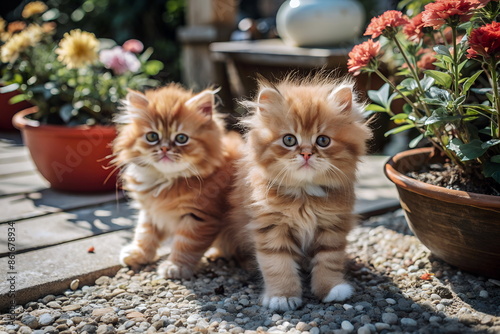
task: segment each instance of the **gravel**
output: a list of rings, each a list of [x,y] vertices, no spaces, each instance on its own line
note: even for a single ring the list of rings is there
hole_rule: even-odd
[[[153,264],[136,273],[123,267],[114,277],[100,277],[93,286],[82,286],[75,290],[68,289],[64,294],[56,296],[51,295],[15,308],[15,321],[11,322],[7,314],[0,315],[0,333],[96,333],[100,334],[165,332],[170,333],[349,333],[367,334],[374,333],[500,333],[500,281],[474,275],[460,271],[435,258],[411,233],[400,210],[368,219],[355,228],[349,236],[347,278],[355,288],[355,295],[345,302],[325,304],[316,299],[306,287],[304,294],[303,306],[298,310],[279,313],[262,308],[259,303],[262,284],[258,274],[246,272],[233,263],[222,259],[212,262],[204,260],[196,277],[190,280],[169,280],[158,277]]]

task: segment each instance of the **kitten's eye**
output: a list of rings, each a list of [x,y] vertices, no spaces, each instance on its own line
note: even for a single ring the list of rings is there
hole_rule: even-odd
[[[181,145],[186,144],[189,139],[189,137],[187,135],[183,134],[177,134],[175,137],[175,141],[176,143]]]
[[[155,143],[159,141],[159,137],[158,133],[152,131],[145,134],[145,139],[150,143]]]
[[[290,134],[288,134],[283,137],[283,142],[285,145],[285,146],[289,147],[293,146],[297,144],[297,140],[295,136]]]
[[[316,140],[316,144],[321,147],[326,147],[330,144],[331,140],[328,136],[323,135],[319,135]]]

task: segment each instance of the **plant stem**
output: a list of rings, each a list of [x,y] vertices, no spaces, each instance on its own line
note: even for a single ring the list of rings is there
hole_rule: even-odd
[[[452,36],[453,58],[453,66],[454,88],[454,94],[455,99],[459,97],[459,71],[458,56],[456,39],[457,37],[456,27],[457,26],[453,25],[451,26],[452,32]],[[464,115],[463,114],[461,106],[458,106],[458,111],[460,115]]]
[[[424,110],[425,110],[427,116],[431,116],[431,113],[426,104],[421,102],[420,100],[420,96],[424,95],[425,93],[420,83],[420,79],[416,70],[414,66],[410,61],[404,49],[400,43],[396,36],[394,36],[393,40],[400,51],[413,76],[417,84],[420,94],[416,94],[416,96]]]
[[[379,77],[391,86],[394,90],[396,92],[408,103],[419,117],[423,117],[422,116],[416,107],[415,107],[413,102],[398,89],[396,85],[395,85],[382,73],[377,69],[375,67],[374,71]],[[394,116],[394,112],[393,114],[391,110],[390,112],[390,116]]]
[[[496,105],[492,106],[496,108],[496,116],[497,120],[496,129],[496,133],[492,135],[496,135],[496,138],[500,138],[500,100],[499,93],[498,80],[496,66],[497,61],[496,60],[494,56],[492,56],[491,59],[490,68],[491,66],[491,72],[492,88],[494,96],[494,101]],[[492,130],[494,125],[492,121]]]

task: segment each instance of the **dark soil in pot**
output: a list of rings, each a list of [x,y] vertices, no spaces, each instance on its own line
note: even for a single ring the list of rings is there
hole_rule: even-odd
[[[428,165],[423,166],[421,170],[417,172],[412,172],[406,173],[407,176],[426,183],[450,189],[496,196],[500,196],[500,185],[491,179],[484,179],[472,178],[455,165],[448,163],[433,163]]]

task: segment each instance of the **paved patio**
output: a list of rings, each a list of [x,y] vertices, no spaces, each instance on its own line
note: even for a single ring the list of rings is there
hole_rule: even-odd
[[[125,194],[120,191],[100,194],[85,194],[63,193],[50,189],[47,182],[38,174],[27,149],[23,146],[20,133],[0,133],[0,268],[3,276],[0,280],[0,310],[6,310],[12,303],[23,304],[49,294],[59,294],[69,288],[72,281],[78,279],[80,286],[93,284],[96,279],[103,275],[113,276],[120,267],[118,260],[119,249],[133,237],[134,211],[129,208]],[[396,208],[399,204],[395,187],[383,176],[382,165],[388,158],[384,156],[367,156],[359,169],[359,182],[357,188],[358,200],[355,211],[365,217]],[[9,247],[15,247],[15,252],[9,252]],[[88,252],[92,246],[94,251]],[[168,252],[165,247],[162,252]]]

